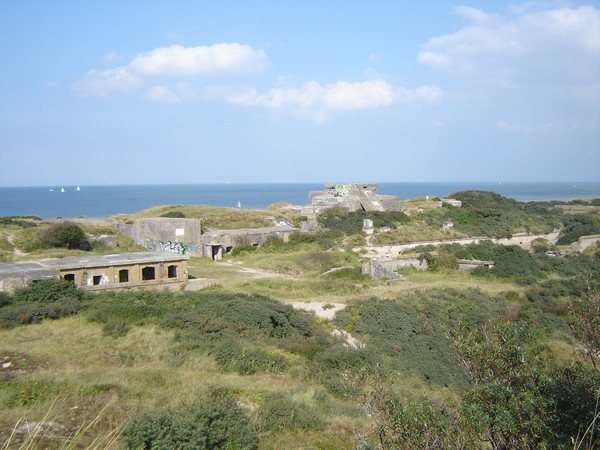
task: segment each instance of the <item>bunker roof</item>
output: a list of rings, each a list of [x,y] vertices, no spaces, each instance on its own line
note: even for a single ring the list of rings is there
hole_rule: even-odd
[[[163,252],[139,252],[137,253],[127,253],[119,254],[60,258],[46,259],[39,261],[45,266],[57,269],[67,269],[116,266],[165,262],[180,261],[189,259],[187,255]]]
[[[17,275],[25,277],[29,277],[36,280],[47,278],[52,278],[59,275],[57,269],[46,267],[39,263],[35,262],[15,262],[11,263],[6,263],[0,264],[0,278],[13,277]]]

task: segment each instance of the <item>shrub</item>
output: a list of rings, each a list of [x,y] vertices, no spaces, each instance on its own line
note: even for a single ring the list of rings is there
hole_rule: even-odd
[[[434,271],[448,269],[458,269],[459,264],[456,257],[452,254],[444,251],[441,251],[436,254],[432,254],[427,252],[420,256],[427,261],[428,269]]]
[[[246,348],[233,342],[229,341],[219,346],[218,346],[214,353],[215,361],[226,371],[233,371],[243,375],[249,375],[259,373],[279,373],[285,370],[288,365],[286,359],[281,355],[258,348]]]
[[[257,250],[257,246],[256,248],[255,246],[248,244],[244,245],[241,245],[236,247],[232,250],[231,255],[232,256],[236,257],[243,254],[253,252]]]
[[[71,249],[75,249],[80,248],[85,237],[84,231],[76,224],[66,222],[62,222],[53,225],[46,229],[40,230],[39,234],[39,238],[44,247],[59,247]]]
[[[74,284],[65,280],[43,280],[16,290],[13,297],[15,301],[51,303],[54,302],[60,298],[66,297],[80,299],[83,297],[83,290],[78,290]]]
[[[104,336],[108,336],[116,338],[125,336],[129,331],[131,327],[128,322],[122,319],[118,318],[111,318],[103,327],[103,332]]]
[[[252,428],[249,420],[235,401],[224,389],[212,388],[209,393],[195,402],[179,410],[154,413],[133,421],[123,430],[122,439],[125,448],[132,449],[214,449],[218,448],[241,449],[256,449],[258,444],[258,437]]]
[[[322,213],[317,220],[325,227],[331,230],[341,231],[348,235],[358,234],[362,232],[363,222],[364,219],[372,219],[374,227],[379,228],[384,227],[395,228],[400,224],[408,222],[408,216],[402,212],[398,211],[388,211],[382,212],[376,211],[372,212],[360,211],[348,212],[344,210],[333,210]]]
[[[5,307],[0,310],[0,327],[11,328],[21,325],[25,325],[38,323],[46,319],[57,319],[67,316],[77,314],[81,307],[79,300],[71,298],[62,298],[51,304],[35,303],[31,303],[19,304]]]
[[[210,299],[193,309],[167,317],[162,324],[169,327],[183,329],[190,339],[220,339],[224,337],[269,337],[278,338],[292,336],[308,336],[312,334],[311,325],[315,320],[305,312],[296,310],[289,306],[267,297],[256,295],[238,295],[223,299],[219,298]]]
[[[182,211],[174,210],[175,211],[171,211],[161,214],[160,217],[175,218],[186,218],[186,216]]]
[[[13,299],[12,298],[10,295],[4,292],[0,292],[0,308],[8,305],[12,304]]]
[[[27,406],[45,401],[57,395],[59,390],[53,383],[41,380],[36,381],[5,381],[0,384],[0,404],[9,407]]]
[[[313,408],[303,403],[292,400],[287,394],[277,393],[271,393],[266,396],[259,410],[258,416],[259,426],[261,430],[268,431],[273,431],[288,430],[292,431],[299,430],[315,430],[322,429],[324,425],[323,421],[319,413]]]

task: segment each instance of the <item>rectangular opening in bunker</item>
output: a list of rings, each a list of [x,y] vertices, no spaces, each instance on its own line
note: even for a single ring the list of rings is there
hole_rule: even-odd
[[[155,271],[155,267],[149,266],[148,267],[144,267],[142,270],[142,280],[152,280],[156,279]]]
[[[129,270],[125,269],[121,269],[123,270],[119,270],[119,282],[122,283],[129,282]]]
[[[93,285],[100,285],[102,281],[103,276],[101,275],[95,275],[97,276],[93,276]]]
[[[177,266],[175,265],[171,265],[169,266],[168,267],[168,278],[176,278],[177,276]]]

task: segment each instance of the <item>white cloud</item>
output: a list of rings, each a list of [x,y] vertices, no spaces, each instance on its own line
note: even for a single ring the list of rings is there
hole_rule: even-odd
[[[271,89],[266,93],[260,93],[254,88],[228,95],[226,98],[230,103],[247,106],[265,107],[271,109],[289,109],[299,116],[320,121],[325,119],[329,112],[367,109],[388,106],[398,102],[409,102],[418,101],[435,102],[441,97],[441,90],[434,86],[425,86],[412,90],[401,88],[394,88],[384,80],[371,80],[362,82],[351,83],[344,81],[323,85],[315,81],[306,82],[301,88],[288,87]]]
[[[112,93],[131,93],[139,89],[143,84],[142,80],[136,74],[131,72],[127,67],[120,67],[103,71],[89,70],[81,81],[74,83],[73,87],[84,94],[104,97]]]
[[[456,33],[434,37],[422,47],[419,57],[420,62],[458,76],[489,83],[495,86],[574,86],[596,81],[600,74],[598,60],[600,56],[600,10],[591,6],[583,6],[575,9],[564,8],[542,11],[529,11],[530,6],[513,9],[516,15],[506,16],[491,14],[469,7],[458,7],[455,11],[470,23]]]
[[[120,62],[123,59],[119,53],[115,51],[111,51],[106,54],[102,57],[101,62],[105,64],[111,64],[116,62]]]
[[[177,103],[181,100],[179,96],[168,87],[158,85],[150,87],[145,94],[145,97],[149,100],[157,102],[173,103]]]
[[[247,45],[233,43],[189,48],[175,45],[139,54],[127,64],[106,70],[90,70],[81,81],[73,84],[74,88],[85,95],[104,97],[114,94],[133,95],[152,102],[175,103],[186,101],[225,101],[231,104],[266,108],[274,112],[292,113],[299,117],[320,121],[325,120],[331,113],[384,107],[397,103],[426,102],[430,103],[438,101],[443,93],[435,86],[422,86],[416,89],[396,88],[374,74],[368,81],[356,82],[339,81],[329,84],[322,84],[316,81],[309,81],[299,86],[291,77],[279,77],[277,86],[262,92],[253,87],[243,87],[233,84],[212,85],[206,82],[215,79],[213,75],[219,75],[219,80],[226,79],[232,80],[231,76],[255,73],[266,67],[267,58],[263,50],[257,50]],[[205,84],[198,82],[199,77]]]
[[[125,92],[129,93],[140,90],[147,84],[152,77],[164,76],[169,77],[181,77],[200,76],[220,74],[242,74],[255,73],[266,66],[266,57],[263,50],[256,50],[249,46],[236,43],[226,43],[209,46],[192,47],[188,48],[176,45],[165,48],[158,48],[151,51],[137,55],[129,64],[102,71],[90,70],[81,81],[75,83],[73,87],[86,95],[105,96],[111,93]],[[105,55],[105,59],[115,58],[119,55],[112,52]]]
[[[139,54],[128,66],[136,72],[146,75],[200,75],[217,72],[234,73],[248,73],[259,71],[265,66],[266,56],[263,50],[256,50],[249,46],[236,43],[228,43],[209,46],[192,47],[188,48],[176,45],[166,48],[158,48],[146,53]]]

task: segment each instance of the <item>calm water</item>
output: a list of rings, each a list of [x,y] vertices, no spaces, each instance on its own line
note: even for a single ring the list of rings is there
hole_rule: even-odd
[[[50,191],[50,187],[0,187],[0,216],[19,215],[36,215],[44,219],[56,217],[105,217],[120,213],[133,213],[152,206],[171,204],[203,204],[215,206],[236,207],[239,200],[244,208],[264,208],[276,202],[284,201],[300,205],[307,204],[309,191],[322,189],[323,185],[319,183],[299,183],[295,184],[223,184],[167,185],[101,186],[81,186],[81,191],[76,191],[74,186],[64,186],[64,194],[59,186]],[[417,183],[379,183],[379,193],[397,195],[402,199],[427,195],[444,196],[463,190],[489,190],[520,201],[547,200],[566,200],[580,198],[600,198],[600,182],[544,183],[511,183],[441,182],[435,183],[421,182]]]

